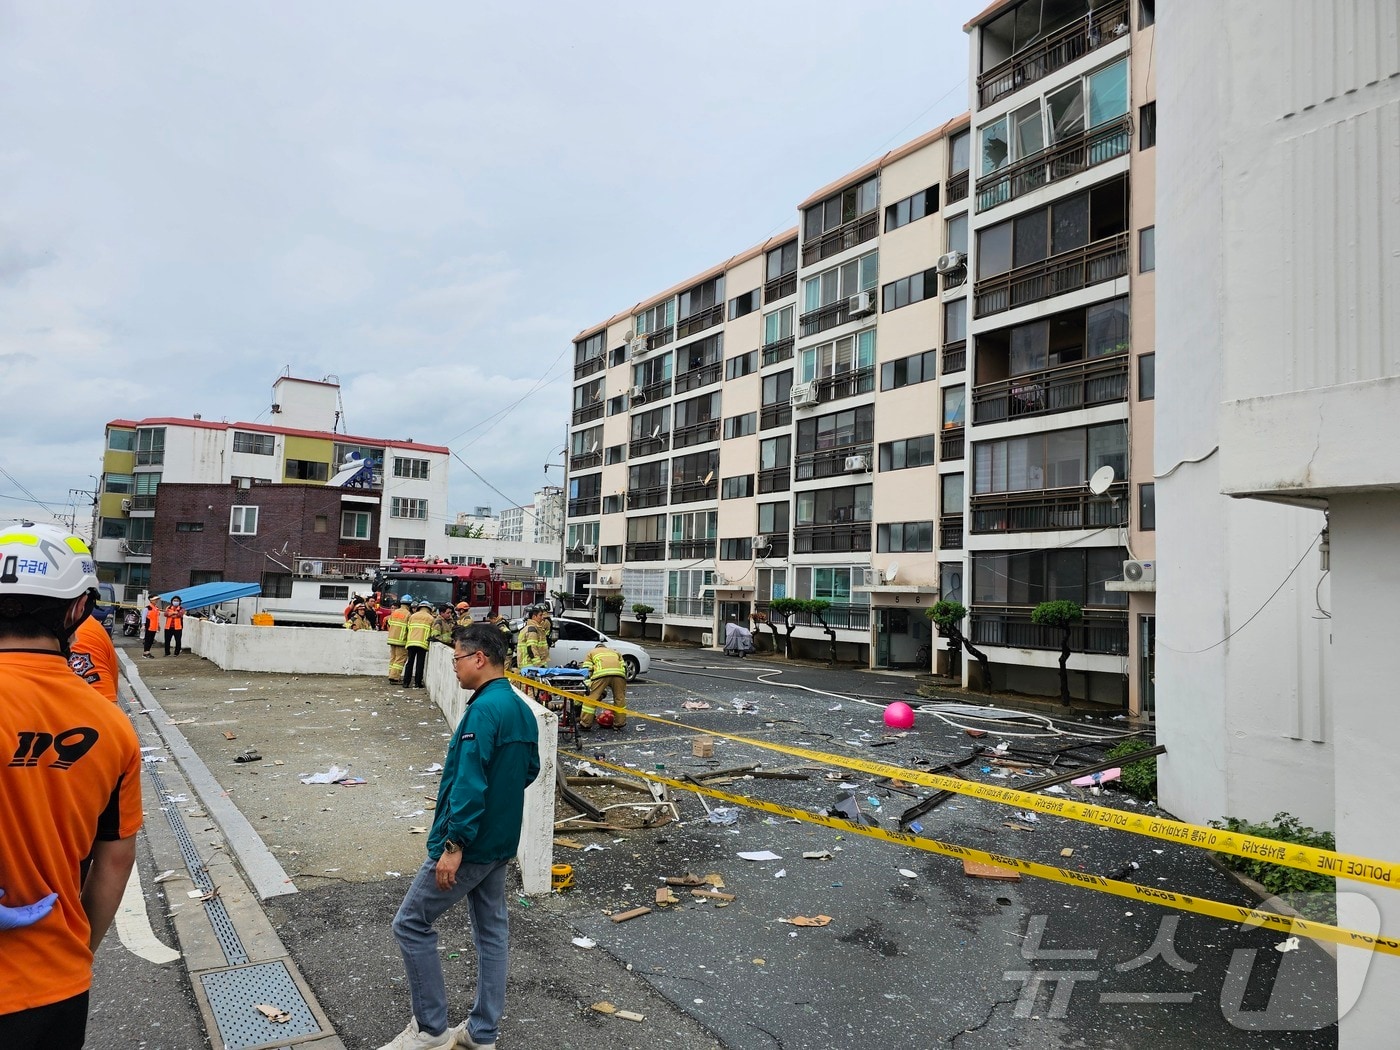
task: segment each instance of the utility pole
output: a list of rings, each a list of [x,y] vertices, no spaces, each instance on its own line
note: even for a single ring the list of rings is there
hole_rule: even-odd
[[[90,541],[95,543],[96,537],[96,517],[98,500],[96,488],[97,477],[89,475],[94,479],[95,488],[91,491],[78,488],[70,488],[68,492],[70,499],[70,511],[67,522],[67,527],[70,532],[76,533],[77,505],[76,497],[84,496],[89,498],[92,509],[91,533],[89,537]]]
[[[567,590],[567,581],[564,568],[566,553],[566,531],[568,500],[570,446],[569,441],[569,425],[567,421],[564,426],[565,438],[562,455],[562,463],[546,463],[543,470],[547,477],[550,466],[561,466],[563,471],[563,482],[560,499],[559,536],[559,563],[558,572],[561,592]]]

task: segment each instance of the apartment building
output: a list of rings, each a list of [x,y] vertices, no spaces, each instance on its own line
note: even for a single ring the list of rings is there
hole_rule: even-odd
[[[236,546],[266,549],[273,516],[279,518],[277,551],[288,554],[301,550],[330,557],[383,559],[441,553],[448,502],[448,448],[411,441],[358,437],[338,433],[339,387],[333,380],[313,381],[284,376],[273,385],[272,423],[231,423],[192,418],[117,419],[107,424],[94,551],[102,578],[123,586],[129,598],[152,588],[166,589],[228,578],[227,544],[156,543],[159,534],[221,532]],[[336,490],[334,499],[318,493],[313,504],[278,491],[285,486],[309,486]],[[226,486],[229,498],[189,501],[190,486]],[[179,485],[180,498],[167,509],[160,497],[162,485]],[[190,563],[180,552],[197,548],[219,563]],[[277,576],[278,563],[268,563],[263,570]]]
[[[519,542],[530,542],[554,545],[557,554],[564,513],[563,489],[559,486],[544,486],[534,493],[533,502],[522,507],[506,507],[499,514],[498,534],[501,538]]]
[[[1155,489],[1153,480],[1155,95],[1151,61],[1155,12],[1152,0],[1020,0],[995,3],[970,22],[971,178],[965,247],[961,230],[949,242],[968,253],[966,297],[949,308],[944,334],[968,337],[967,371],[959,376],[943,371],[944,595],[954,596],[956,565],[963,564],[969,639],[989,656],[995,686],[1040,693],[1055,691],[1060,631],[1032,623],[1031,612],[1039,602],[1067,598],[1083,607],[1083,622],[1072,630],[1071,689],[1076,695],[1151,713],[1155,646]],[[964,556],[955,560],[950,549],[961,499]]]

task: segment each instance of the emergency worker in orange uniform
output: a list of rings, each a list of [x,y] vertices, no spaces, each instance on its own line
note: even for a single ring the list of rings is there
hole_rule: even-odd
[[[158,598],[151,596],[144,614],[143,658],[153,658],[151,650],[157,635],[161,628],[162,616]]]
[[[89,615],[79,625],[69,641],[68,662],[72,671],[114,704],[118,701],[117,683],[118,661],[112,640],[95,616]]]
[[[164,642],[165,656],[169,657],[171,653],[171,643],[174,642],[174,655],[178,657],[182,651],[182,639],[184,611],[180,596],[174,596],[165,612],[165,627]]]

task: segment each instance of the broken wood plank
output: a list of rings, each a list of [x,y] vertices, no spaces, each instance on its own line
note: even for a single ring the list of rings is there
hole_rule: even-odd
[[[692,896],[703,899],[731,902],[736,899],[735,895],[726,893],[710,888],[698,888],[691,891]]]
[[[614,923],[621,923],[649,913],[653,910],[649,907],[642,906],[609,916]]]
[[[679,899],[669,887],[662,886],[656,888],[655,895],[655,902],[657,906],[664,907],[674,904],[679,903]]]
[[[779,771],[769,771],[756,769],[750,774],[756,779],[785,780],[796,780],[805,781],[810,779],[808,775],[804,773]]]
[[[1019,881],[1021,877],[1019,873],[999,866],[963,859],[964,874],[970,877],[999,881]]]
[[[645,1021],[645,1016],[639,1013],[633,1011],[620,1009],[616,1011],[615,1017],[635,1022],[640,1023]]]

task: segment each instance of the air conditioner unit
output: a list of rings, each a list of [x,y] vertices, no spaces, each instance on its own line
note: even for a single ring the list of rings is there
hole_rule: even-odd
[[[715,573],[712,578],[714,585],[720,587],[726,586],[729,582],[727,577],[719,573]]]
[[[818,404],[819,392],[815,383],[796,383],[791,386],[790,397],[790,406],[795,407],[806,407]]]
[[[640,386],[634,386],[631,390],[629,395],[630,399],[633,403],[641,402],[645,400],[644,389]]]
[[[873,312],[875,308],[875,301],[872,293],[865,291],[850,297],[848,301],[848,314],[853,317],[864,316]]]
[[[319,560],[303,560],[298,563],[298,574],[304,576],[318,576],[323,574],[323,562]]]
[[[128,514],[131,512],[133,504],[132,499],[121,499],[121,509],[123,513]]]
[[[611,574],[601,574],[598,578],[598,582],[600,585],[607,586],[611,585],[613,581]]]
[[[962,251],[953,251],[940,256],[936,265],[937,273],[944,274],[955,272],[965,268],[966,258]]]
[[[869,457],[863,454],[858,454],[845,457],[844,466],[844,471],[848,473],[865,472],[869,472],[870,468]]]
[[[237,480],[237,487],[242,490],[246,490],[251,489],[253,479],[244,477]]]
[[[767,550],[771,548],[772,544],[772,537],[765,535],[755,535],[752,539],[752,546],[754,550]]]
[[[630,357],[635,359],[644,355],[649,352],[649,344],[647,338],[638,338],[628,342],[628,350]]]
[[[1143,582],[1155,582],[1155,563],[1149,561],[1127,560],[1122,563],[1123,577],[1125,581],[1134,583]]]
[[[581,552],[584,557],[593,557],[596,553],[597,549],[595,545],[583,545],[581,548]]]
[[[867,590],[871,589],[876,583],[876,572],[873,567],[865,566],[863,567],[852,567],[852,587]]]

